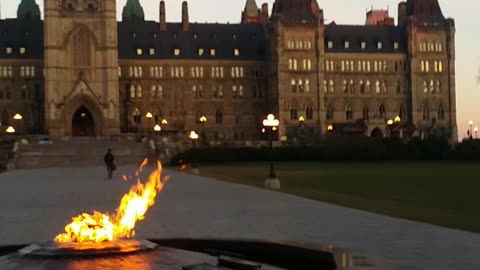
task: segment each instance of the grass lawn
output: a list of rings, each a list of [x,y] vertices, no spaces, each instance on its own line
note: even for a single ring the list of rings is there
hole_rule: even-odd
[[[317,200],[402,218],[416,220],[434,224],[476,232],[480,232],[480,163],[416,162],[418,163],[390,163],[280,163],[275,166],[282,185],[281,192],[294,194]],[[202,175],[228,181],[261,187],[268,171],[268,164],[252,163],[229,165],[200,165]]]

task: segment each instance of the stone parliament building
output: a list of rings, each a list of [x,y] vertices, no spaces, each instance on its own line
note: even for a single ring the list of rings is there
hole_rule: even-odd
[[[300,135],[318,139],[330,132],[381,137],[395,132],[404,136],[425,136],[436,134],[457,140],[455,89],[455,20],[445,18],[437,0],[409,0],[399,3],[397,23],[385,10],[368,10],[365,25],[343,25],[324,21],[324,12],[315,0],[276,0],[271,11],[266,3],[259,8],[254,0],[247,0],[239,24],[195,23],[189,21],[188,2],[183,2],[181,23],[166,23],[166,7],[163,0],[159,5],[159,21],[146,21],[140,0],[128,0],[123,10],[122,21],[118,22],[115,0],[45,0],[43,20],[36,0],[22,0],[15,19],[0,19],[0,132],[13,123],[12,116],[21,112],[24,132],[34,134],[48,134],[53,137],[76,136],[107,136],[143,131],[166,119],[165,129],[184,131],[204,129],[207,140],[221,142],[254,141],[262,138],[262,121],[268,113],[274,113],[280,119],[279,138],[291,140]],[[209,119],[203,124],[198,121],[202,115]],[[145,119],[146,112],[152,112],[153,119]]]

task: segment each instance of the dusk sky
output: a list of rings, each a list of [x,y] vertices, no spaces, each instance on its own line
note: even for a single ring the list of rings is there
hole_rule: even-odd
[[[480,69],[480,38],[478,34],[480,23],[478,23],[478,10],[480,10],[480,2],[475,0],[439,0],[444,16],[454,18],[456,22],[456,72],[457,114],[459,133],[459,138],[464,138],[470,119],[480,126],[480,85],[477,79]],[[392,17],[397,18],[397,6],[399,1],[385,0],[319,0],[319,5],[324,11],[327,24],[334,20],[338,24],[363,24],[365,19],[365,11],[373,6],[376,9],[389,9]],[[222,22],[239,23],[241,12],[247,0],[189,0],[190,21],[195,22]],[[181,6],[182,0],[166,0],[167,20],[172,22],[179,21],[181,16]],[[143,6],[147,20],[158,20],[159,0],[139,0]],[[12,18],[16,16],[16,10],[21,0],[0,0],[2,18]],[[118,19],[121,19],[121,12],[126,0],[117,0]],[[259,8],[263,2],[267,2],[271,11],[274,0],[257,1]],[[43,10],[43,0],[36,0]]]

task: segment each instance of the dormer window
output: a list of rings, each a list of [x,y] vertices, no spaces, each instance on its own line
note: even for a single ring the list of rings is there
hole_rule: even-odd
[[[383,43],[382,42],[378,42],[377,45],[377,49],[379,49],[379,50],[383,48]]]
[[[366,49],[367,45],[365,41],[362,41],[361,43],[361,47],[362,49]]]
[[[137,50],[137,55],[139,55],[139,56],[143,54],[143,50],[139,48]]]
[[[204,54],[204,49],[203,48],[199,48],[198,50],[198,54],[199,56],[203,56]]]
[[[7,47],[6,50],[6,54],[12,54],[13,50],[12,47]]]
[[[197,34],[193,34],[193,38],[196,40],[198,38]]]
[[[174,54],[175,56],[179,56],[181,52],[181,50],[177,48],[175,49],[174,50]]]
[[[333,42],[332,41],[328,41],[328,48],[331,48],[329,49],[333,48]]]
[[[150,55],[155,55],[155,48],[150,48],[149,51]]]
[[[397,50],[399,49],[399,43],[398,42],[394,42],[394,49]]]
[[[345,49],[348,49],[350,47],[350,43],[347,41],[345,41],[344,45]]]
[[[235,56],[239,56],[240,54],[239,49],[234,49],[234,54]]]
[[[134,39],[136,36],[136,32],[132,32],[131,34]]]
[[[215,56],[216,54],[216,50],[214,49],[210,49],[210,54],[211,56]]]
[[[24,54],[26,53],[26,48],[25,47],[21,47],[19,50],[19,53],[23,55]]]

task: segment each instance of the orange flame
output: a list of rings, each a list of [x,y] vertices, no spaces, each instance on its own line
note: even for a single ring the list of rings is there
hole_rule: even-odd
[[[183,171],[187,169],[190,165],[191,164],[182,164],[180,168],[181,171]]]
[[[122,238],[130,238],[135,235],[134,228],[137,221],[143,220],[149,207],[155,203],[155,197],[163,188],[168,178],[166,178],[162,183],[161,178],[162,167],[160,162],[157,162],[157,169],[151,173],[147,182],[142,184],[139,178],[136,185],[132,186],[128,194],[124,195],[114,216],[112,216],[95,211],[93,215],[83,214],[73,218],[71,223],[65,226],[65,233],[60,234],[55,237],[54,241],[63,243],[68,242],[78,242],[78,243],[110,241]],[[139,174],[147,164],[147,158],[142,164],[137,174]]]

